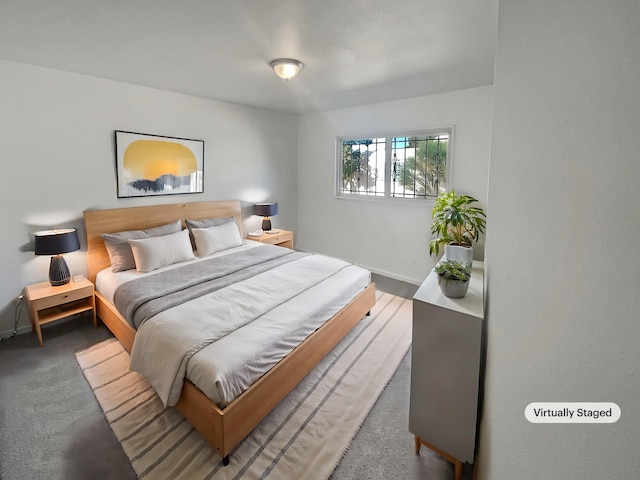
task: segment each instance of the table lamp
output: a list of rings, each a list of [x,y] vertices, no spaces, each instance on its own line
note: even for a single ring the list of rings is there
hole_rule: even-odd
[[[277,214],[278,208],[278,203],[260,203],[253,206],[255,207],[254,211],[256,215],[263,216],[262,230],[267,231],[271,230],[272,226],[269,217]]]
[[[61,229],[57,230],[40,231],[35,233],[35,255],[52,255],[49,272],[49,280],[52,286],[59,286],[69,283],[70,279],[70,272],[62,254],[79,250],[80,246],[76,229]]]

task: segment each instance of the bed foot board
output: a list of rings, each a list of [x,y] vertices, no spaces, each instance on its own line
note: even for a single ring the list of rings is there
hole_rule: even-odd
[[[253,384],[241,395],[222,410],[216,405],[189,380],[185,380],[180,398],[175,406],[204,437],[222,459],[223,466],[228,466],[230,453],[291,391],[363,317],[365,313],[375,305],[375,284],[372,283],[330,319],[316,330],[279,362]]]

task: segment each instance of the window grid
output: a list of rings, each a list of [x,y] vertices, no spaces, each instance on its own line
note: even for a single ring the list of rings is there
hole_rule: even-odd
[[[345,140],[342,143],[342,172],[341,193],[358,195],[359,194],[381,196],[385,195],[384,180],[384,174],[386,142],[385,138]]]
[[[344,139],[339,141],[340,149],[339,166],[340,174],[338,194],[349,196],[383,196],[399,198],[424,199],[435,197],[446,190],[447,159],[449,155],[451,128],[433,133],[418,135],[377,138]]]

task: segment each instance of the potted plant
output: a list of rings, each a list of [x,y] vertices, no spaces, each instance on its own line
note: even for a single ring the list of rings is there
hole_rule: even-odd
[[[438,277],[438,283],[443,294],[448,297],[457,298],[461,298],[465,296],[468,290],[471,274],[471,265],[467,262],[460,262],[456,260],[447,259],[438,263],[434,269]]]
[[[432,213],[433,221],[430,232],[438,237],[430,242],[430,255],[438,255],[443,245],[445,249],[445,257],[467,262],[471,264],[473,259],[473,243],[478,241],[480,234],[484,232],[486,224],[486,215],[482,208],[474,205],[479,201],[470,196],[458,194],[454,191],[440,193],[435,201]]]

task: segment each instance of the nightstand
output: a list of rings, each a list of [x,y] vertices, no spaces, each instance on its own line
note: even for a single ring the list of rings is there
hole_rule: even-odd
[[[25,289],[25,293],[32,321],[32,330],[36,330],[41,347],[43,345],[41,325],[76,314],[91,310],[94,325],[97,329],[97,322],[95,306],[94,287],[93,283],[84,278],[80,281],[72,281],[62,286],[52,286],[48,281],[27,286]]]
[[[248,236],[247,238],[250,240],[257,241],[263,243],[269,244],[276,245],[288,248],[293,249],[293,232],[285,230],[278,229],[278,233],[273,234],[265,233],[258,237]]]

